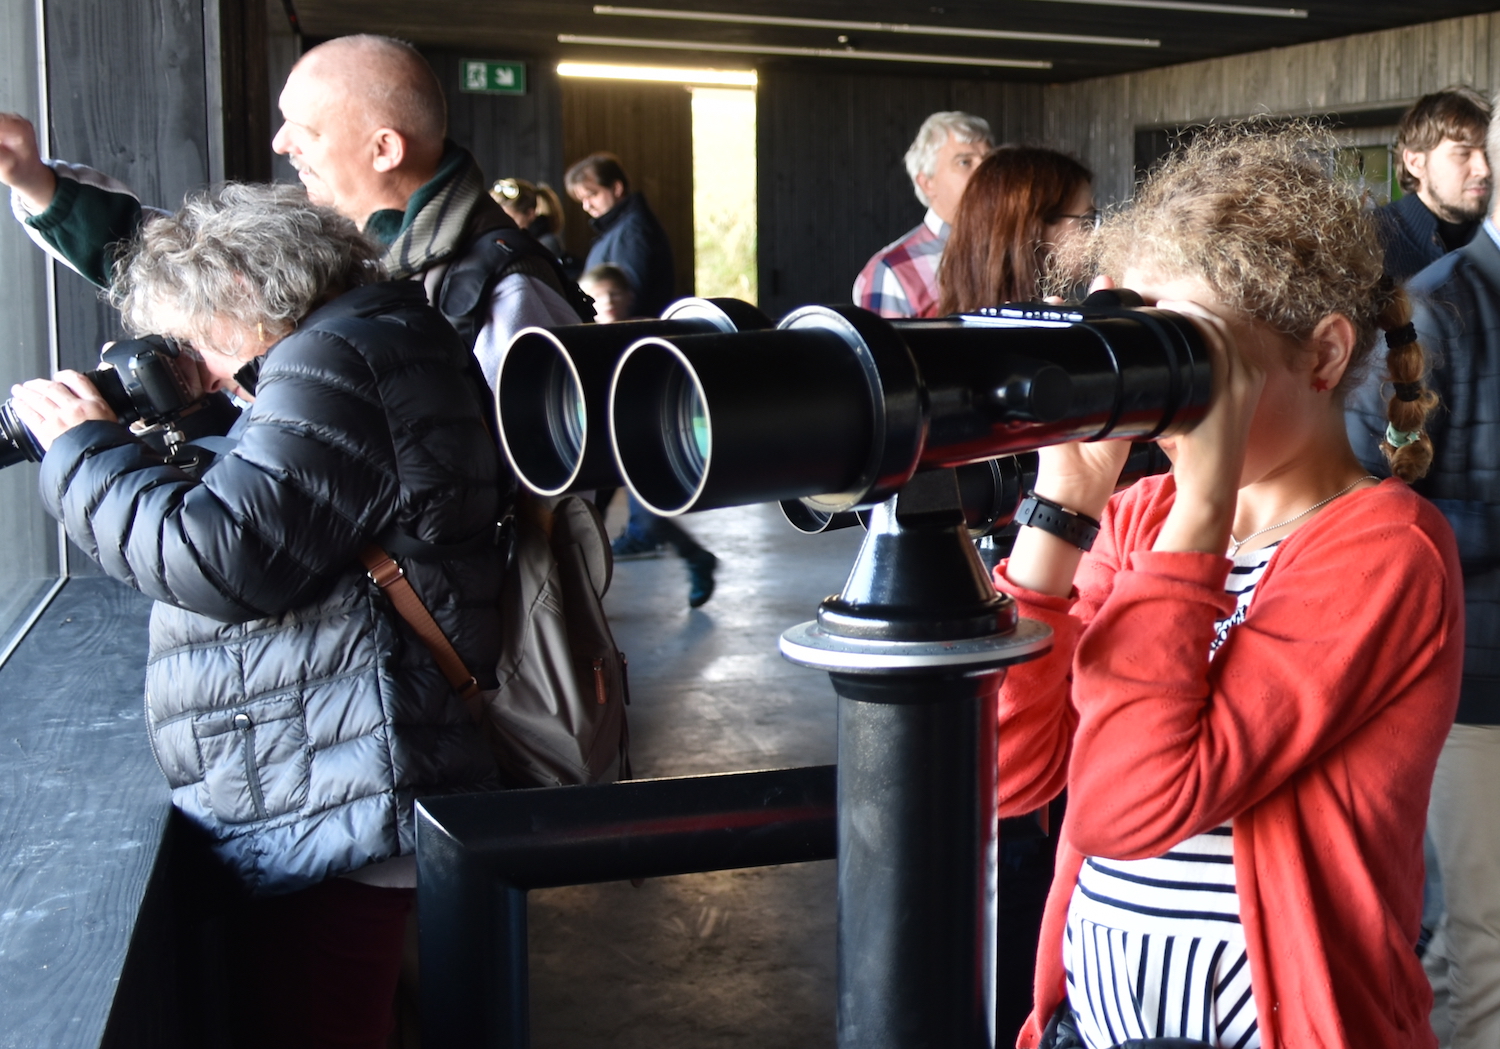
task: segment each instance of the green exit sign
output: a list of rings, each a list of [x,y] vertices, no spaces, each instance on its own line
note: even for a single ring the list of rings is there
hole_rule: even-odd
[[[461,88],[462,92],[508,95],[526,95],[526,66],[524,62],[508,61],[464,60],[461,64]]]

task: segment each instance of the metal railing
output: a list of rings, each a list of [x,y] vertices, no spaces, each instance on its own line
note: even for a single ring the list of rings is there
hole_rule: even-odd
[[[525,1049],[530,1045],[527,893],[530,889],[834,859],[836,850],[836,766],[817,767],[431,798],[418,804],[419,911],[424,1042],[435,1047]]]

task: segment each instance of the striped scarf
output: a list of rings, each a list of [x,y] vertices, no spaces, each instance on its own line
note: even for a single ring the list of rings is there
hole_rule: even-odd
[[[408,207],[408,219],[387,248],[382,260],[391,278],[401,279],[422,273],[461,250],[469,237],[488,227],[496,228],[511,225],[502,209],[489,198],[479,166],[467,152],[450,145],[450,150],[433,181],[417,191]],[[418,209],[413,217],[409,212],[413,204]],[[427,192],[432,194],[425,201],[420,198]],[[475,215],[493,210],[495,215]]]

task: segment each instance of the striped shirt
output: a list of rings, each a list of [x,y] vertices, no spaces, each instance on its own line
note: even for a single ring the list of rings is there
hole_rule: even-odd
[[[1088,1049],[1105,1049],[1129,1038],[1193,1038],[1219,1048],[1256,1049],[1261,1045],[1234,876],[1232,829],[1228,823],[1178,844],[1161,856],[1132,861],[1086,858],[1069,906],[1064,944],[1064,959],[1069,1003]],[[1236,597],[1236,610],[1217,624],[1209,658],[1216,654],[1234,627],[1243,622],[1276,544],[1235,556],[1225,590]]]
[[[854,282],[853,297],[856,304],[887,318],[935,316],[939,297],[938,268],[951,228],[929,208],[922,223],[894,242],[881,249],[867,263]]]

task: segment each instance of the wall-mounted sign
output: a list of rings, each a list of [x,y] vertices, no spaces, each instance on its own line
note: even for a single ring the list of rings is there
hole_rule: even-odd
[[[520,61],[463,60],[461,64],[461,91],[468,93],[477,93],[507,95],[525,95],[527,91],[526,64]]]

